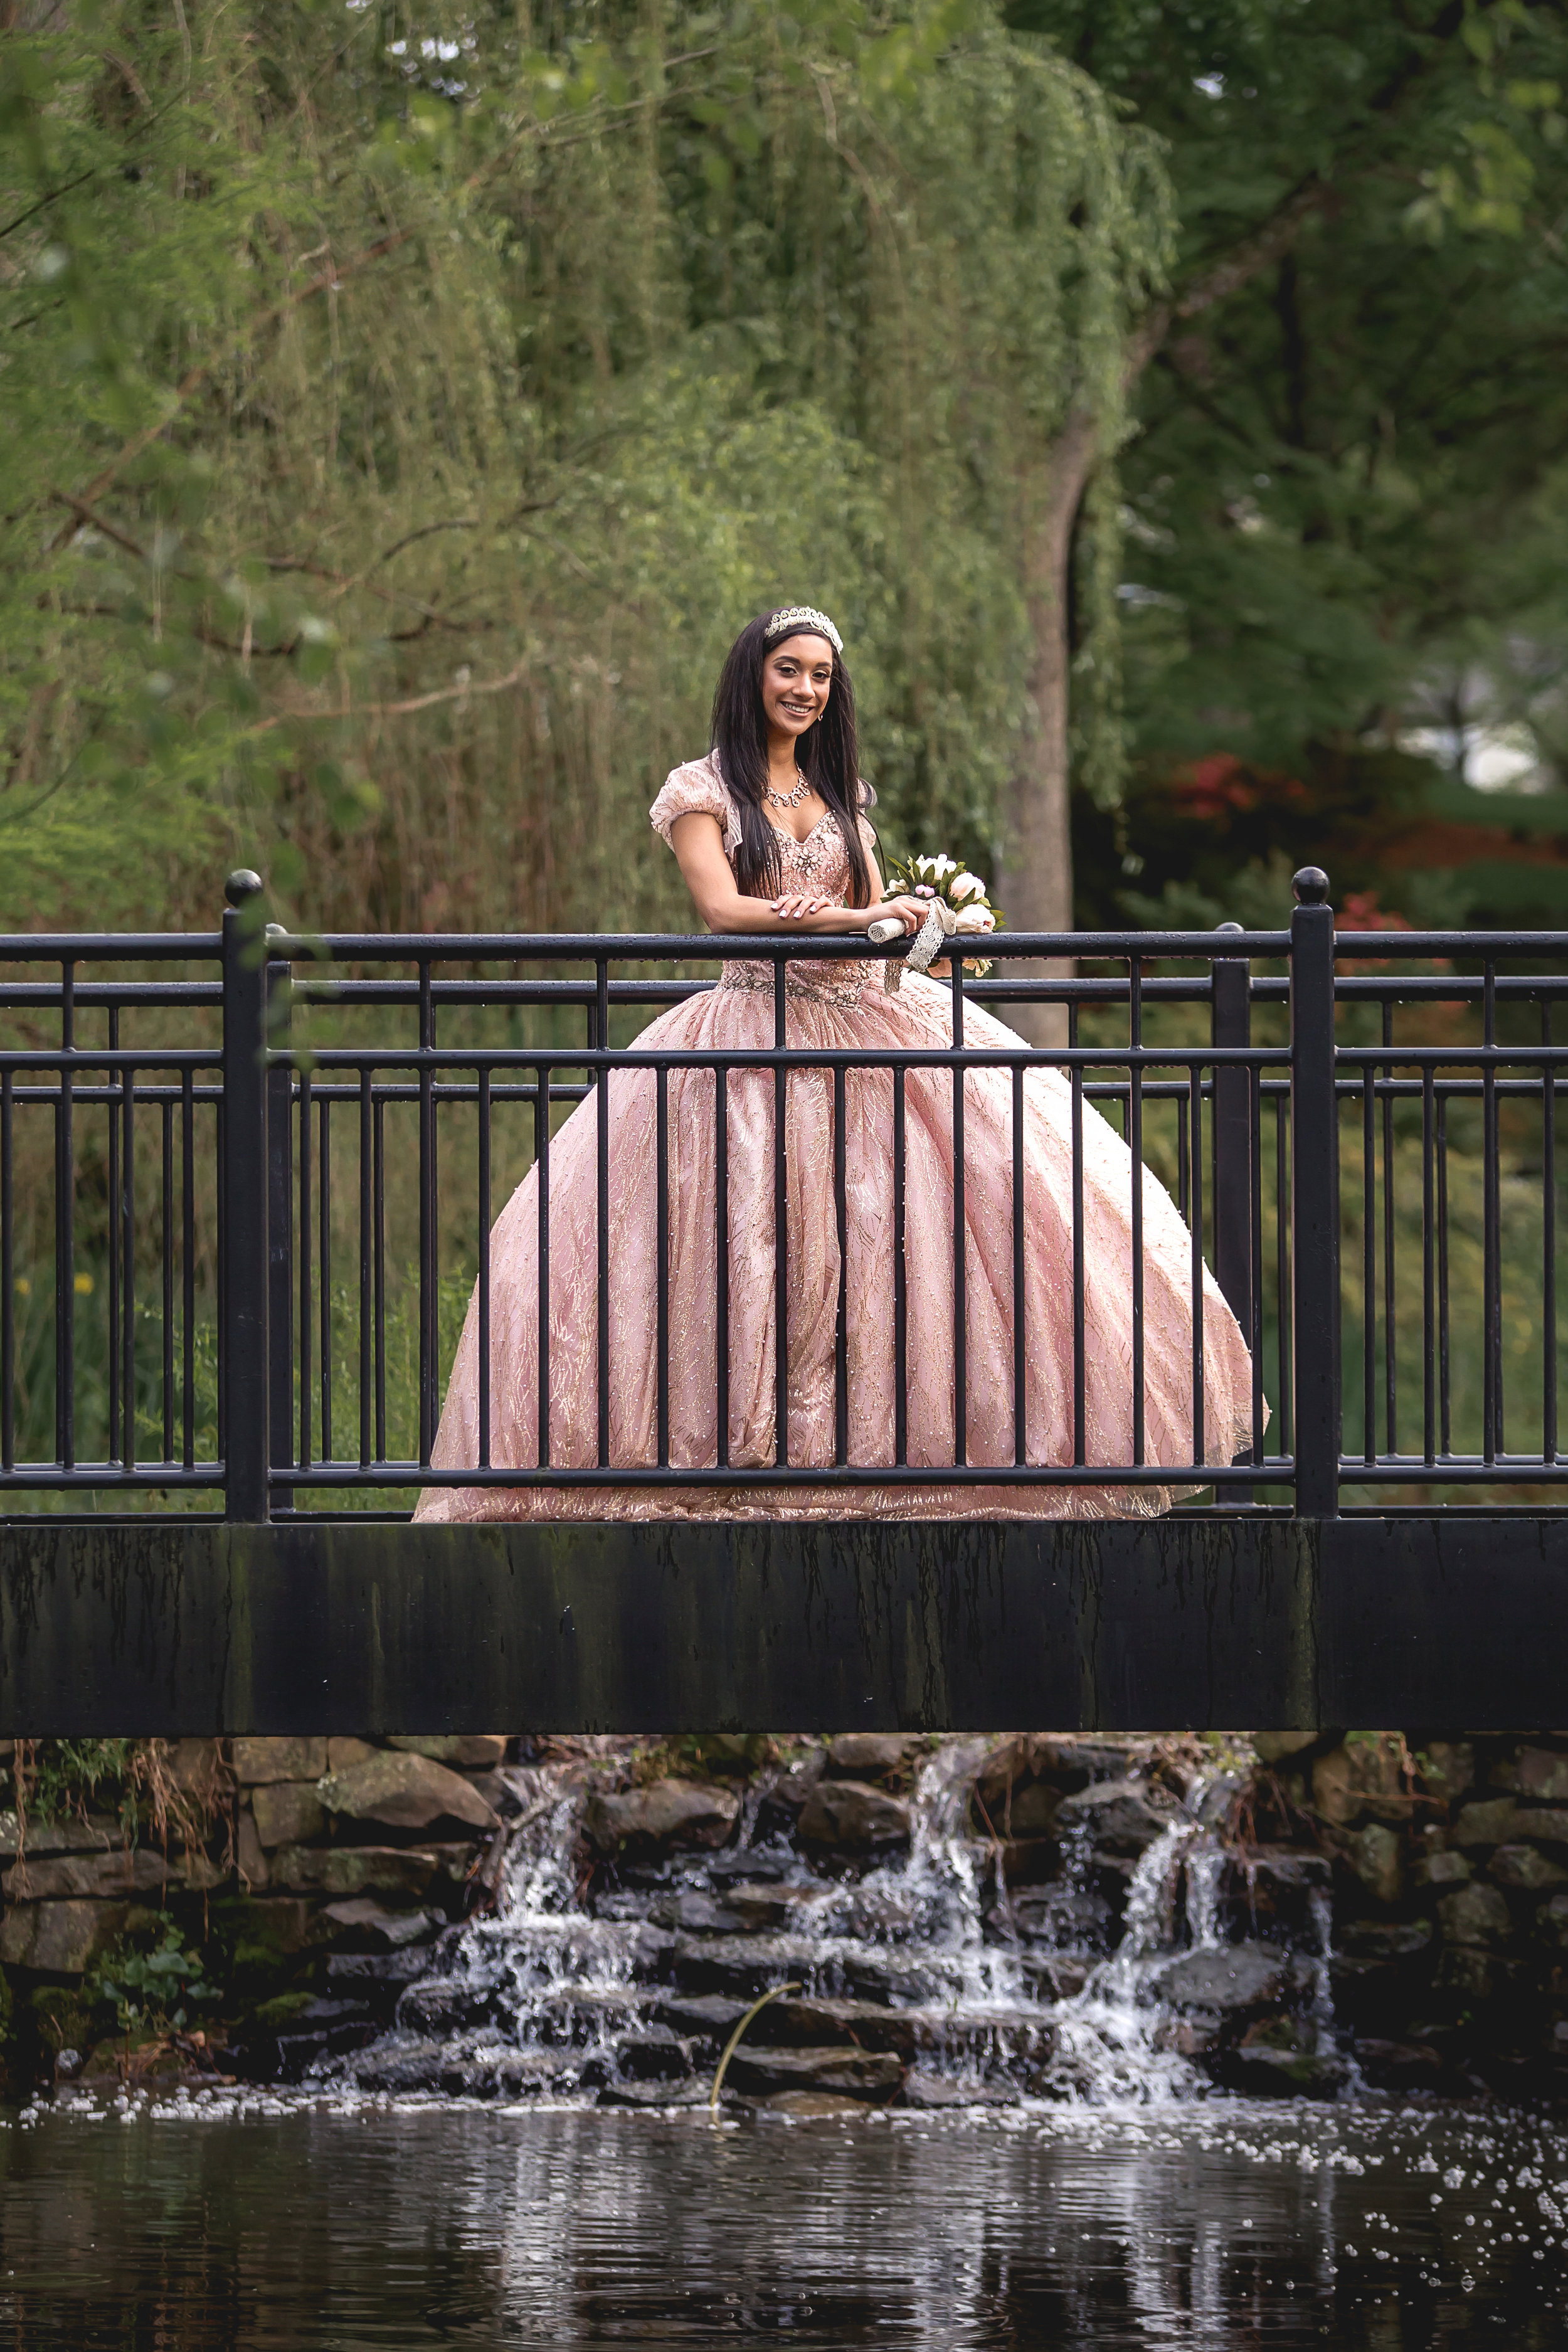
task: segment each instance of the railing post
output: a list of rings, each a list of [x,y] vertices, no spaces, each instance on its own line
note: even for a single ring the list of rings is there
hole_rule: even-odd
[[[1329,877],[1310,866],[1295,874],[1290,967],[1292,1317],[1294,1332],[1295,1509],[1299,1517],[1329,1517],[1338,1516],[1341,1415],[1338,1112],[1335,1067],[1333,909],[1328,903]]]
[[[1219,1286],[1250,1345],[1253,1316],[1252,1158],[1249,1071],[1244,1065],[1215,1065],[1214,1079],[1215,1229],[1215,1276]],[[1216,956],[1212,965],[1211,1041],[1218,1048],[1247,1048],[1250,1044],[1250,963],[1245,959]],[[1219,927],[1220,932],[1238,932],[1242,926],[1229,922]]]
[[[269,1455],[273,1468],[290,1468],[294,1460],[293,1314],[293,1226],[291,1124],[293,1071],[287,1060],[270,1065],[267,1074]],[[290,966],[285,961],[268,961],[265,969],[265,1014],[268,1044],[286,1050],[290,1037]],[[275,1507],[292,1507],[292,1489],[279,1487],[271,1496]]]
[[[262,886],[257,874],[243,869],[231,874],[225,887],[229,907],[223,922],[223,1269],[220,1374],[224,1386],[226,1518],[258,1524],[268,1518],[268,1314],[266,996],[262,939],[254,903]]]

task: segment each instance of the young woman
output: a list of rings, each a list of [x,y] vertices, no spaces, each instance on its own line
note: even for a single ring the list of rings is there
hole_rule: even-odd
[[[887,1067],[848,1071],[845,1086],[845,1281],[848,1462],[875,1469],[895,1462],[895,1253],[902,1241],[907,1315],[907,1460],[931,1478],[837,1486],[458,1486],[426,1491],[420,1519],[1129,1517],[1166,1507],[1171,1492],[1152,1486],[944,1484],[954,1463],[953,1097],[947,1070],[910,1070],[905,1082],[905,1194],[901,1237],[895,1208],[894,1081]],[[853,694],[837,629],[815,609],[788,607],[752,621],[731,649],[715,697],[710,752],[673,771],[650,812],[711,932],[861,937],[882,919],[916,932],[928,909],[915,898],[882,898],[858,763]],[[672,1069],[668,1081],[668,1462],[679,1469],[718,1465],[718,1249],[721,1164],[728,1204],[728,1464],[738,1468],[776,1465],[775,1082],[770,1070],[729,1071],[721,1164],[713,1070]],[[792,1070],[786,1091],[787,1464],[815,1469],[834,1463],[841,1262],[832,1071]],[[623,1470],[658,1462],[658,1082],[652,1069],[615,1072],[609,1081],[608,1461]],[[970,1070],[963,1084],[966,1461],[1003,1466],[1015,1462],[1013,1087],[1009,1069]],[[1073,1463],[1075,1385],[1070,1086],[1060,1071],[1036,1067],[1024,1081],[1025,1457],[1033,1465]],[[548,1366],[550,1464],[584,1469],[598,1462],[597,1105],[588,1098],[564,1124],[550,1148]],[[1107,1467],[1133,1460],[1131,1158],[1109,1123],[1082,1106],[1085,1461]],[[951,1049],[951,990],[913,973],[886,993],[881,961],[848,956],[787,966],[787,1044],[793,1048]],[[531,1171],[496,1222],[491,1244],[490,1460],[509,1469],[539,1464],[539,1184]],[[1147,1172],[1142,1182],[1145,1460],[1157,1466],[1194,1461],[1191,1236],[1165,1190]],[[642,1050],[771,1050],[774,1034],[773,966],[731,960],[715,986],[656,1020],[637,1040]],[[1251,1365],[1239,1328],[1210,1276],[1203,1293],[1203,1460],[1228,1465],[1250,1432]],[[477,1293],[460,1342],[432,1460],[449,1470],[478,1465],[479,1367]],[[965,1005],[964,1045],[1016,1047],[1022,1041],[977,1006]]]

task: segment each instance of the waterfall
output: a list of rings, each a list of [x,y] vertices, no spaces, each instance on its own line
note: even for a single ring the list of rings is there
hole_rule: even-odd
[[[1216,1838],[1195,1821],[1184,1819],[1163,1830],[1139,1857],[1130,1882],[1121,1938],[1114,1953],[1093,1970],[1080,1993],[1059,2005],[1055,2014],[1056,2049],[1050,2077],[1064,2093],[1098,2100],[1173,2098],[1194,2094],[1204,2080],[1180,2049],[1180,2030],[1157,1994],[1157,1971],[1174,1953],[1177,1900],[1184,1879],[1190,1949],[1218,1949],[1222,1942],[1216,1890],[1223,1857]]]
[[[719,2051],[752,2000],[787,1983],[799,1989],[759,2012],[731,2064],[725,2094],[805,2114],[894,2101],[924,2107],[1049,2099],[1172,2101],[1225,2087],[1332,2088],[1327,1895],[1315,1891],[1296,1948],[1258,1939],[1244,1870],[1207,1803],[1214,1769],[1195,1768],[1181,1798],[1151,1743],[1055,1742],[1041,1769],[1075,1781],[1050,1835],[1037,1834],[1060,1796],[1054,1783],[1017,1804],[1009,1780],[1000,1830],[976,1790],[999,1752],[994,1738],[880,1744],[893,1755],[879,1789],[843,1775],[833,1757],[877,1744],[846,1741],[755,1773],[718,1818],[721,1846],[681,1845],[669,1834],[595,1853],[590,1794],[627,1780],[632,1755],[574,1751],[508,1773],[519,1807],[493,1910],[446,1931],[398,2001],[392,2031],[315,2071],[386,2089],[639,2106],[703,2104]],[[858,1806],[864,1823],[900,1831],[898,1843],[824,1845],[809,1836],[811,1790]],[[699,1795],[697,1785],[671,1780],[665,1790]]]

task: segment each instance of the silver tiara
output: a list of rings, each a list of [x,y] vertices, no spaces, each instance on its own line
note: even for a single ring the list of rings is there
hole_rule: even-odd
[[[807,631],[821,635],[831,644],[836,653],[843,654],[843,641],[837,629],[826,615],[815,608],[796,606],[780,609],[772,615],[766,625],[765,637],[770,640],[786,633]]]

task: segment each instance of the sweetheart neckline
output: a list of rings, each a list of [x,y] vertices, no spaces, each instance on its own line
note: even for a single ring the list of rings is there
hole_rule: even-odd
[[[835,813],[828,807],[805,835],[797,837],[774,823],[771,817],[766,820],[779,836],[797,848],[805,848],[822,827],[833,818]]]

